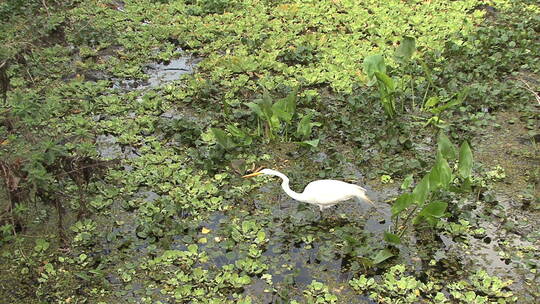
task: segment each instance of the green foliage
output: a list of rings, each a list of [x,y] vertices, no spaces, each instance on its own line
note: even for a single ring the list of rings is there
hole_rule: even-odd
[[[483,270],[479,270],[466,281],[461,281],[453,283],[448,286],[451,296],[455,299],[457,303],[516,303],[517,298],[513,294],[511,291],[504,290],[514,282],[510,281],[503,281],[499,278],[490,276]]]
[[[268,265],[267,265],[263,263],[259,260],[248,257],[246,257],[246,258],[238,260],[235,262],[235,266],[240,270],[246,273],[251,275],[255,275],[260,274],[268,269]]]
[[[218,144],[224,148],[225,149],[231,149],[235,147],[236,145],[233,140],[232,136],[230,136],[222,130],[216,128],[212,128],[211,130]]]
[[[381,263],[395,255],[388,249],[384,249],[380,251],[379,251],[375,257],[374,256],[373,262],[374,264],[378,264]],[[390,239],[393,242],[399,242],[399,238],[393,236],[387,235],[386,234],[386,239]]]
[[[237,126],[232,124],[230,124],[225,127],[228,132],[218,128],[210,128],[210,131],[217,144],[226,150],[233,150],[234,148],[248,146],[253,142],[253,138],[248,131],[244,130]]]
[[[239,243],[246,242],[253,242],[254,244],[261,245],[267,242],[266,235],[264,231],[255,221],[251,220],[246,220],[240,225],[235,225],[232,227],[231,236],[235,241]]]
[[[213,303],[217,303],[226,299],[226,294],[231,291],[241,288],[252,281],[247,275],[240,275],[234,271],[235,269],[233,265],[225,265],[219,268],[218,272],[205,269],[195,264],[207,261],[208,257],[206,253],[199,250],[198,246],[193,244],[188,246],[188,250],[171,250],[165,251],[158,257],[144,261],[140,266],[141,270],[149,271],[152,281],[165,287],[164,292],[173,298],[177,301],[201,301]]]
[[[311,45],[307,44],[302,44],[286,49],[282,52],[278,58],[279,60],[291,65],[299,64],[306,65],[317,61],[317,56],[315,47]]]
[[[423,107],[423,111],[428,111],[434,114],[439,115],[446,110],[451,108],[462,104],[468,95],[469,89],[465,88],[459,92],[459,93],[452,97],[449,101],[443,102],[437,97],[432,97],[427,100]]]
[[[362,294],[365,294],[375,301],[381,302],[418,303],[418,302],[437,303],[515,303],[516,299],[511,292],[503,290],[513,282],[509,281],[503,281],[496,277],[489,276],[485,271],[481,270],[472,275],[466,280],[462,280],[441,286],[429,281],[425,283],[412,276],[405,273],[406,267],[403,265],[397,265],[388,269],[381,277],[379,281],[364,275],[349,281],[350,286],[356,291]],[[450,298],[445,295],[444,291],[449,292]]]
[[[323,283],[313,280],[307,287],[304,293],[307,303],[319,304],[332,303],[337,303],[338,297],[330,292],[328,287]]]
[[[474,236],[479,237],[485,235],[485,228],[474,228],[468,220],[460,219],[456,222],[451,222],[439,221],[437,224],[437,228],[442,230],[450,234],[451,236],[456,237]]]
[[[443,132],[439,132],[439,137],[437,143],[437,152],[443,157],[448,160],[455,160],[457,156],[457,152],[455,146],[451,143],[449,138]]]
[[[271,97],[268,92],[263,93],[262,99],[260,99],[256,102],[245,103],[258,117],[261,121],[265,122],[265,136],[271,140],[276,138],[278,136],[278,132],[282,129],[282,123],[284,123],[286,127],[291,121],[296,110],[297,91],[293,90],[287,97],[280,99],[273,103]]]
[[[431,282],[424,283],[413,276],[405,274],[406,267],[403,265],[397,265],[388,269],[381,277],[380,282],[375,281],[373,278],[369,278],[364,275],[349,281],[350,286],[356,291],[363,294],[367,294],[371,299],[377,302],[386,302],[413,303],[424,302],[421,300],[432,300],[429,302],[443,303],[448,301],[442,292],[439,291],[440,287]]]
[[[478,1],[379,2],[375,1],[225,1],[221,0],[157,1],[6,1],[0,2],[0,98],[7,83],[6,99],[0,99],[0,156],[1,202],[11,202],[0,217],[1,272],[7,287],[0,290],[0,298],[9,303],[81,303],[138,302],[251,303],[267,292],[275,302],[293,302],[304,294],[306,302],[325,303],[348,301],[342,282],[331,282],[319,275],[323,265],[331,272],[339,259],[343,273],[364,273],[356,285],[377,294],[374,301],[393,302],[416,297],[416,302],[473,301],[512,301],[505,284],[489,278],[466,279],[452,290],[422,288],[441,279],[422,276],[422,280],[394,269],[393,280],[384,270],[406,243],[402,234],[408,223],[415,222],[419,238],[424,234],[423,224],[431,224],[458,240],[473,235],[480,238],[482,221],[461,219],[468,211],[460,193],[504,176],[499,168],[479,179],[473,178],[470,148],[455,149],[448,138],[439,138],[435,163],[425,176],[412,178],[431,161],[423,152],[430,133],[422,124],[442,128],[454,137],[472,138],[494,110],[506,107],[521,111],[532,131],[535,126],[534,112],[521,106],[530,100],[531,92],[522,88],[524,80],[534,87],[538,70],[537,7],[530,1],[498,1],[478,7]],[[260,184],[247,184],[229,172],[232,167],[239,175],[262,162],[316,170],[323,177],[342,178],[350,164],[361,167],[368,177],[391,182],[409,174],[401,186],[405,192],[392,205],[393,218],[406,226],[384,233],[384,240],[395,247],[384,248],[379,236],[369,234],[370,227],[348,214],[314,223],[311,210],[275,204],[274,187],[263,194],[269,198],[253,200],[249,191]],[[180,49],[195,56],[196,73],[144,90],[123,87],[122,83],[137,83],[153,72],[148,65],[184,56]],[[61,219],[72,229],[59,241],[49,230],[48,219]],[[317,149],[320,154],[283,147],[275,142],[294,141]],[[467,269],[452,265],[452,256],[442,259],[449,272],[467,277]],[[296,283],[306,274],[322,281],[301,289]],[[429,264],[421,240],[415,247],[423,265]],[[99,158],[112,158],[103,175],[93,174],[102,167]],[[456,222],[440,220],[463,209]],[[534,187],[523,201],[524,209],[534,198]],[[364,60],[376,52],[380,58],[364,66]],[[302,88],[295,96],[285,94],[295,87]],[[374,265],[382,275],[380,280],[371,272]],[[264,90],[286,98],[265,97]],[[480,191],[478,200],[489,195]],[[505,227],[515,222],[509,217]]]
[[[198,16],[210,14],[222,14],[229,6],[232,1],[228,0],[196,0],[194,1],[186,1],[187,3],[194,4],[188,7],[187,13],[194,16]]]
[[[413,184],[414,180],[414,178],[412,174],[408,174],[404,179],[400,187],[400,189],[405,190],[409,188]]]
[[[384,240],[389,243],[394,244],[396,245],[401,243],[401,238],[397,235],[393,233],[388,232],[384,232]]]
[[[73,239],[74,245],[79,246],[94,246],[96,241],[95,236],[97,226],[95,222],[90,219],[86,219],[81,221],[77,221],[70,229],[76,234]]]
[[[313,115],[310,113],[311,114],[304,115],[300,121],[299,122],[296,130],[295,135],[298,139],[303,140],[302,143],[303,143],[316,147],[319,141],[319,139],[309,140],[312,134],[313,127],[319,127],[323,124],[316,122],[312,122],[311,120]]]
[[[377,79],[377,83],[378,85],[381,102],[383,106],[385,112],[389,118],[393,119],[396,114],[395,95],[396,91],[396,87],[392,78],[382,72],[375,71],[375,75]]]
[[[49,247],[50,245],[51,244],[43,239],[36,239],[36,245],[34,248],[35,251],[37,252],[41,252],[46,251]]]
[[[413,56],[413,55],[416,51],[416,40],[412,37],[404,36],[400,42],[400,44],[396,50],[395,54],[396,60],[402,64],[409,62]]]
[[[463,142],[460,148],[459,157],[458,169],[460,176],[466,179],[470,177],[472,172],[472,166],[473,158],[471,150],[467,142]]]
[[[453,172],[446,158],[456,159],[455,148],[446,135],[441,132],[438,137],[437,150],[437,157],[434,165],[431,169],[414,188],[411,192],[406,192],[400,195],[392,205],[392,216],[395,220],[394,230],[399,227],[398,220],[402,218],[401,231],[395,231],[384,237],[386,241],[394,244],[398,243],[408,225],[408,221],[412,219],[412,223],[417,225],[424,221],[434,226],[444,216],[448,206],[447,202],[436,200],[441,191],[456,191],[457,188],[451,186],[453,181],[457,174]],[[467,143],[463,142],[460,154],[458,165],[458,174],[467,181],[472,171],[472,154]],[[401,217],[402,213],[409,208],[409,214],[404,218]],[[465,178],[463,171],[469,174]],[[406,190],[409,186],[401,188]]]
[[[373,85],[377,83],[376,71],[382,74],[386,74],[386,64],[385,64],[383,56],[379,54],[375,54],[377,55],[372,55],[365,58],[363,63],[364,71],[366,74],[368,78],[368,85]]]
[[[393,119],[396,114],[395,101],[396,86],[395,85],[393,79],[386,74],[386,67],[383,56],[378,54],[379,55],[373,55],[365,58],[364,63],[364,70],[368,77],[368,86],[377,83],[379,90],[379,95],[381,103],[386,114],[389,118]]]
[[[422,111],[430,112],[434,115],[428,119],[425,124],[426,126],[430,124],[440,128],[445,128],[445,121],[440,117],[444,112],[448,112],[449,109],[453,108],[462,104],[468,95],[469,91],[468,87],[456,94],[446,102],[441,101],[440,97],[431,97],[426,101],[422,107]]]
[[[269,93],[265,91],[261,99],[255,102],[249,102],[245,104],[257,115],[258,119],[264,123],[264,128],[263,135],[270,141],[280,137],[287,142],[289,133],[296,139],[300,141],[298,143],[306,146],[317,147],[320,139],[309,139],[313,131],[313,127],[318,127],[323,124],[316,122],[312,122],[313,113],[304,114],[298,123],[295,132],[290,132],[289,129],[296,114],[297,94],[297,90],[293,90],[285,97],[273,102]],[[261,131],[257,130],[258,135],[261,135]],[[246,135],[238,135],[241,137]]]

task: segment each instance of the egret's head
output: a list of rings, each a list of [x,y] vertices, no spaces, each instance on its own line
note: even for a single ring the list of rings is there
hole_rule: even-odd
[[[276,176],[278,172],[274,170],[268,169],[263,169],[261,170],[256,172],[243,176],[243,178],[247,178],[256,176],[261,175],[265,175]]]

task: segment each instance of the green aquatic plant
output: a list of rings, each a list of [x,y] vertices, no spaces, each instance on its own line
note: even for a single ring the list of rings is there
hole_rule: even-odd
[[[471,275],[465,280],[461,280],[444,285],[437,284],[431,281],[423,282],[414,276],[406,274],[407,267],[403,265],[396,265],[388,269],[379,279],[362,275],[349,281],[350,286],[356,291],[362,294],[365,294],[375,301],[382,303],[500,303],[515,303],[517,299],[512,292],[505,290],[513,281],[504,281],[497,277],[488,275],[485,270],[479,270],[475,273]]]
[[[296,112],[297,94],[297,90],[293,90],[285,97],[274,102],[268,91],[264,92],[261,99],[246,104],[257,117],[257,128],[254,132],[246,130],[234,124],[227,124],[226,131],[218,128],[211,128],[211,131],[215,138],[217,143],[226,150],[231,150],[240,146],[248,146],[252,144],[254,137],[264,138],[268,141],[272,141],[279,138],[284,141],[296,140],[299,144],[313,147],[317,147],[320,139],[310,139],[314,128],[321,126],[321,123],[312,121],[314,115],[312,112],[302,115],[296,126],[296,131],[292,131],[293,123],[293,118],[301,115]]]
[[[238,260],[235,262],[235,266],[240,270],[246,273],[251,275],[255,275],[260,274],[268,269],[268,265],[264,263],[259,259],[248,257],[244,257],[246,258]]]
[[[228,264],[218,268],[217,271],[203,268],[199,263],[205,263],[208,259],[208,255],[195,244],[190,244],[186,250],[166,250],[160,255],[154,258],[150,258],[144,261],[138,266],[140,270],[147,271],[152,281],[165,287],[162,292],[180,302],[186,301],[190,301],[214,303],[222,303],[226,298],[226,294],[238,290],[251,282],[250,277],[245,274],[239,274],[233,264]]]
[[[307,303],[312,304],[318,304],[337,303],[338,297],[330,292],[329,287],[323,283],[313,280],[307,287],[304,291],[305,298]],[[293,303],[295,302],[290,302]]]
[[[326,276],[317,276],[322,268],[342,257],[344,272],[362,271],[367,259],[383,264],[397,251],[393,248],[372,253],[384,244],[357,225],[353,216],[319,225],[307,220],[301,206],[292,217],[279,217],[285,208],[260,200],[253,206],[245,203],[253,187],[233,175],[221,175],[231,160],[248,160],[236,170],[239,175],[261,161],[261,149],[243,149],[257,141],[271,141],[264,132],[265,120],[243,105],[266,91],[281,93],[292,87],[307,88],[300,94],[290,123],[280,117],[273,141],[293,141],[316,145],[319,138],[340,138],[318,147],[327,159],[317,164],[320,174],[330,178],[345,173],[346,160],[374,173],[374,179],[385,173],[396,179],[430,163],[422,148],[422,136],[430,130],[418,130],[410,123],[406,101],[413,100],[412,110],[423,110],[421,121],[434,117],[429,124],[448,128],[447,132],[469,138],[477,130],[472,122],[487,123],[488,114],[479,110],[518,109],[535,127],[534,111],[523,107],[519,102],[528,102],[529,92],[519,87],[517,78],[536,78],[538,61],[537,26],[538,9],[532,1],[497,1],[479,6],[477,1],[419,1],[413,5],[404,1],[242,1],[206,0],[170,1],[38,1],[0,0],[0,99],[0,162],[2,182],[0,201],[11,200],[0,216],[2,285],[0,296],[7,303],[161,303],[178,302],[209,303],[257,303],[262,297],[275,302],[300,301],[307,287],[295,283],[295,270],[304,268],[323,285],[308,287],[312,301],[331,301],[322,288],[338,297],[337,302],[347,302],[344,282],[329,282]],[[394,119],[404,126],[398,140],[386,145],[400,148],[395,154],[366,150],[378,133],[375,128],[357,128],[366,122],[378,126],[378,112],[370,110],[365,85],[358,82],[364,57],[375,52],[384,55],[387,75],[394,81],[395,93],[386,95],[385,106],[394,98]],[[196,73],[147,91],[118,87],[120,82],[147,78],[148,64],[179,57],[180,48],[198,57]],[[103,152],[95,137],[100,135],[115,137],[116,167],[81,184],[78,179],[97,169],[93,160]],[[264,162],[278,163],[285,157],[289,166],[304,166],[314,158],[310,151],[297,152],[285,146],[284,152],[270,151]],[[51,236],[48,219],[56,220],[55,205],[66,212],[66,224],[75,224],[62,245]],[[452,93],[469,84],[471,88],[467,101],[439,113],[429,111],[453,101]],[[486,222],[478,221],[447,226],[452,235],[464,235]],[[487,291],[470,285],[454,292],[472,294],[471,301],[484,297],[499,284],[492,284]],[[356,97],[355,111],[341,116],[342,103],[352,93]],[[427,280],[422,268],[422,275],[407,275],[401,284],[413,286]],[[446,158],[456,178],[450,184],[458,189],[465,181],[455,173],[455,161]],[[249,115],[260,123],[259,133],[253,126],[238,122]],[[162,118],[167,110],[179,111],[186,119]],[[529,270],[534,270],[535,250],[530,250]],[[78,219],[71,213],[80,211],[87,202],[89,208]],[[268,273],[274,274],[272,286],[264,286]],[[450,202],[436,191],[427,196]],[[201,238],[201,225],[213,231]],[[529,208],[537,206],[532,188]],[[416,186],[411,177],[404,191]],[[244,231],[243,222],[256,222]],[[158,259],[160,263],[147,267],[151,259]],[[318,99],[305,98],[308,90]],[[307,254],[316,258],[305,264]],[[362,133],[352,133],[354,129],[367,129]],[[217,125],[224,133],[211,131]],[[426,104],[427,97],[439,98]],[[425,214],[418,225],[427,223]],[[324,119],[325,128],[316,129]],[[213,221],[214,214],[225,218]],[[402,36],[415,35],[415,41]],[[503,300],[492,296],[490,302]],[[233,224],[240,234],[232,233]]]
[[[272,98],[268,92],[264,92],[263,97],[256,102],[245,103],[257,116],[258,119],[264,123],[264,136],[271,140],[275,139],[278,135],[278,132],[291,123],[293,117],[296,112],[297,90],[293,90],[284,98],[280,99],[275,102],[272,102]],[[286,134],[282,134],[286,137]]]
[[[429,281],[425,283],[416,278],[415,276],[406,274],[406,267],[403,265],[397,265],[390,268],[378,279],[363,275],[349,281],[350,286],[359,293],[368,295],[374,301],[386,303],[458,303],[516,303],[516,298],[512,292],[504,290],[513,282],[509,281],[504,281],[497,277],[488,275],[484,270],[479,270],[473,274],[466,280],[462,280],[448,284],[445,286]]]
[[[312,122],[313,113],[308,113],[310,114],[305,114],[302,118],[298,123],[296,131],[294,134],[297,139],[298,139],[300,144],[313,147],[317,147],[319,143],[320,139],[318,138],[310,140],[314,127],[319,127],[323,125],[318,122]]]
[[[453,237],[458,237],[458,236],[462,237],[471,236],[480,237],[485,235],[486,231],[483,227],[476,228],[471,225],[470,221],[464,219],[460,219],[456,222],[440,221],[436,224],[437,229],[441,229],[441,230],[445,231]]]
[[[431,113],[433,116],[427,119],[424,126],[431,125],[441,128],[445,128],[445,121],[440,118],[442,114],[450,109],[460,105],[463,103],[467,96],[469,91],[468,86],[456,94],[449,98],[444,101],[440,98],[435,96],[430,98],[426,100],[421,109],[422,111]]]
[[[415,38],[407,36],[406,36],[401,39],[401,40],[399,45],[394,54],[394,56],[398,62],[405,65],[409,63],[413,56],[416,51],[416,42]]]
[[[405,273],[406,269],[405,265],[395,265],[384,272],[379,280],[363,275],[349,281],[350,286],[359,293],[366,294],[375,301],[383,303],[418,303],[427,300],[433,303],[444,303],[448,301],[445,295],[440,291],[441,287],[431,282],[425,283],[412,276]]]
[[[238,147],[248,146],[252,144],[253,140],[253,136],[250,135],[248,131],[241,128],[234,124],[228,124],[226,127],[226,131],[218,128],[212,128],[210,129],[218,145],[227,150],[231,150]]]
[[[75,234],[73,241],[74,245],[79,246],[91,246],[95,245],[95,240],[97,224],[93,220],[89,219],[83,219],[85,220],[78,221],[72,226],[70,228]]]
[[[379,91],[379,97],[385,113],[391,120],[396,116],[396,107],[395,103],[396,97],[396,86],[394,80],[389,76],[386,73],[387,68],[382,55],[378,54],[369,56],[364,59],[364,70],[367,75],[368,79],[367,85],[369,86],[377,84]]]
[[[232,225],[231,236],[235,241],[239,243],[248,242],[260,245],[267,242],[265,230],[253,220],[247,220],[243,221],[241,225]]]
[[[385,240],[394,244],[399,243],[410,222],[415,225],[424,222],[434,226],[445,214],[448,203],[439,199],[437,195],[438,191],[451,191],[458,192],[470,190],[473,161],[471,150],[467,142],[463,142],[458,153],[456,149],[445,134],[439,133],[437,153],[435,164],[431,169],[416,185],[411,192],[406,192],[400,195],[392,205],[391,209],[394,220],[394,232],[385,232]],[[457,163],[457,170],[452,170],[447,160]],[[461,180],[461,185],[452,185],[457,180]],[[405,217],[403,214],[408,209],[408,213]],[[406,189],[409,185],[401,185]],[[410,184],[409,179],[405,183]]]
[[[233,137],[221,129],[215,128],[210,128],[211,132],[213,135],[217,143],[222,147],[227,150],[236,147],[236,145],[233,139]]]
[[[481,304],[486,303],[497,303],[501,304],[510,303],[517,303],[517,298],[508,288],[513,282],[509,280],[504,281],[497,277],[491,276],[484,270],[479,270],[473,274],[466,280],[462,280],[448,285],[448,289],[453,299],[458,303],[477,303]]]

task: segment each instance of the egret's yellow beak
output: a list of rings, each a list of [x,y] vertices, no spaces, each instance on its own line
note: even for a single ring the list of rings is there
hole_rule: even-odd
[[[375,206],[374,202],[369,198],[366,196],[366,201],[370,203],[371,205]]]
[[[257,176],[263,174],[262,172],[256,172],[246,175],[242,176],[243,178],[247,178]]]

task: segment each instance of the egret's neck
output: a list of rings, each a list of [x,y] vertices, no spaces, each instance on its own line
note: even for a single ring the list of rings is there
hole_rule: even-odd
[[[305,198],[303,194],[304,193],[298,193],[292,190],[291,189],[289,185],[289,178],[283,174],[279,172],[277,172],[274,174],[282,179],[282,183],[281,185],[285,193],[291,197],[292,198],[298,201],[305,202]]]

